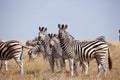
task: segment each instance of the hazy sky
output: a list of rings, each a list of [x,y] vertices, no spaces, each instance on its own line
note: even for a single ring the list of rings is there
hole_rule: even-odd
[[[106,38],[106,40],[118,40],[118,31],[120,28],[120,0],[0,0],[0,39],[6,40],[10,40],[14,39],[24,41],[32,39],[34,39],[34,37],[38,36],[38,31],[39,33],[38,27],[40,26],[44,26],[48,28],[48,32],[53,33],[58,33],[58,29],[57,25],[60,24],[68,24],[68,29],[66,30],[77,39],[82,40],[91,40],[96,38],[101,35],[105,36]]]

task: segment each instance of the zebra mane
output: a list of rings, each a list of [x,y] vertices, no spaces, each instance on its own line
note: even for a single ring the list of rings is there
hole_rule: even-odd
[[[51,35],[49,32],[48,36],[51,38],[58,37],[58,35],[56,34],[51,33]]]
[[[43,26],[44,27],[40,27],[39,25],[39,31],[42,32],[43,30],[43,32],[47,31],[47,28]]]
[[[100,36],[97,38],[95,39],[98,40],[106,42],[105,37],[106,36]]]
[[[66,24],[58,24],[58,28],[61,29],[65,29],[63,30],[67,29],[68,25]]]

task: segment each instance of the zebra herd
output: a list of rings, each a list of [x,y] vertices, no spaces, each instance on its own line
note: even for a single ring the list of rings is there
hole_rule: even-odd
[[[108,61],[110,71],[112,68],[112,60],[111,60],[109,48],[106,41],[105,42],[104,36],[101,36],[95,39],[96,40],[88,41],[83,41],[75,40],[73,36],[67,32],[68,25],[62,24],[58,24],[58,34],[51,34],[47,32],[47,28],[45,27],[39,27],[39,33],[37,38],[33,41],[26,42],[27,46],[29,42],[29,46],[31,43],[32,49],[31,47],[29,51],[28,50],[29,60],[34,60],[37,55],[40,55],[39,51],[40,52],[41,52],[43,56],[43,58],[48,60],[50,65],[50,69],[53,74],[54,70],[54,66],[56,62],[58,66],[59,65],[58,62],[59,60],[62,71],[63,72],[65,72],[65,66],[66,68],[65,61],[66,59],[69,60],[69,64],[71,75],[72,76],[73,76],[75,72],[75,75],[78,75],[77,68],[77,66],[79,62],[82,66],[83,74],[87,75],[88,73],[88,66],[90,61],[94,59],[96,60],[98,68],[98,70],[97,74],[99,75],[102,70],[104,72],[104,76],[106,76],[107,72],[107,69],[105,61],[106,56],[108,53]],[[2,67],[3,63],[7,65],[5,60],[8,60],[14,58],[18,65],[19,65],[21,73],[23,74],[23,67],[22,58],[23,47],[28,48],[30,47],[28,47],[21,45],[19,41],[13,40],[12,41],[2,42],[1,40],[0,45],[0,55],[1,65],[0,69]],[[7,66],[6,69],[7,71]]]

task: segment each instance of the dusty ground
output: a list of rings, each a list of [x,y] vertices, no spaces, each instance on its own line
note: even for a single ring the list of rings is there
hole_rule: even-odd
[[[109,48],[110,46],[110,51],[113,64],[113,67],[111,71],[108,70],[108,73],[106,78],[104,78],[102,74],[100,77],[96,77],[97,67],[95,60],[94,60],[90,62],[89,71],[89,75],[87,76],[83,76],[81,71],[81,67],[79,67],[78,72],[79,75],[77,76],[75,76],[71,78],[70,75],[70,71],[68,65],[68,61],[67,64],[67,71],[63,74],[62,75],[59,68],[58,70],[55,66],[55,73],[51,74],[50,71],[48,62],[43,60],[42,55],[41,56],[36,58],[33,62],[29,62],[28,59],[28,57],[27,50],[24,51],[23,59],[24,67],[24,74],[22,75],[19,74],[18,70],[19,70],[18,66],[14,60],[12,60],[8,61],[8,67],[9,71],[6,72],[3,67],[2,70],[0,72],[0,80],[120,80],[120,43],[118,42],[108,42]],[[107,58],[106,61],[107,63]]]

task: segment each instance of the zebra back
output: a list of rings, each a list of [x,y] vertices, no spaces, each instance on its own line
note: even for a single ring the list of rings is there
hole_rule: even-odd
[[[17,58],[18,54],[20,58],[23,50],[22,48],[23,48],[20,42],[16,40],[10,40],[12,41],[7,41],[2,43],[0,46],[0,59],[3,60],[8,60],[14,58],[12,57]]]

